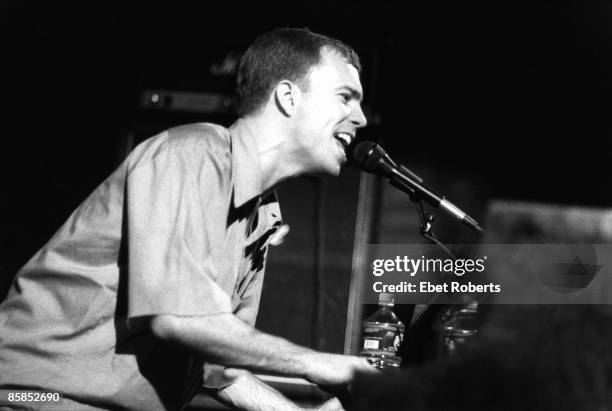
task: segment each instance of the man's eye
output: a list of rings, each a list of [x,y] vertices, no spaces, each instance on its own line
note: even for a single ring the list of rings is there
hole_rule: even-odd
[[[340,94],[340,96],[342,100],[344,103],[348,103],[350,101],[351,97],[349,94]]]

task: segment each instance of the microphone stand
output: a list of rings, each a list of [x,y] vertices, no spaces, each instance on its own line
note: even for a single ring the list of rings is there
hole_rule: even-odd
[[[418,215],[420,219],[420,226],[419,230],[420,234],[432,244],[436,244],[448,254],[453,260],[458,259],[456,255],[450,251],[450,249],[443,244],[437,237],[433,231],[432,226],[435,219],[435,214],[425,214],[423,205],[421,199],[412,200],[416,205]]]
[[[464,339],[475,334],[477,330],[467,330],[461,329],[458,319],[459,315],[465,315],[470,312],[472,316],[477,316],[478,312],[478,301],[476,300],[462,304],[439,304],[440,294],[436,294],[427,304],[427,308],[421,312],[419,316],[413,319],[411,328],[417,327],[424,322],[434,321],[434,327],[440,334],[442,350],[442,354],[450,354],[455,350],[457,342],[455,342],[458,335]],[[420,222],[419,233],[423,237],[431,244],[435,244],[454,260],[458,258],[451,250],[441,242],[433,231],[433,223],[435,220],[435,215],[431,213],[427,214],[424,209],[422,199],[414,189],[395,177],[393,177],[389,180],[390,184],[408,193],[410,200],[415,203]]]

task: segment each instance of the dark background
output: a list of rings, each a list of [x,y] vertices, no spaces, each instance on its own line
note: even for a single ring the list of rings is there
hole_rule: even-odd
[[[0,101],[2,169],[0,259],[3,284],[7,284],[15,268],[21,266],[47,240],[72,211],[118,164],[127,133],[137,127],[154,123],[167,114],[147,112],[138,105],[143,89],[171,89],[206,92],[231,92],[233,76],[212,76],[210,66],[221,62],[228,52],[240,53],[258,33],[280,26],[303,26],[339,38],[354,46],[363,58],[364,103],[371,125],[362,135],[383,142],[388,151],[424,176],[477,218],[482,218],[488,200],[497,197],[605,207],[612,205],[607,172],[611,154],[609,139],[612,78],[612,4],[602,1],[578,3],[532,1],[512,2],[466,1],[401,2],[397,1],[310,1],[306,3],[254,2],[248,4],[193,1],[156,1],[123,3],[106,1],[67,3],[0,0]],[[464,239],[463,235],[442,229],[437,233],[446,240]],[[166,122],[210,120],[176,115]],[[394,225],[393,217],[387,217],[387,225]]]

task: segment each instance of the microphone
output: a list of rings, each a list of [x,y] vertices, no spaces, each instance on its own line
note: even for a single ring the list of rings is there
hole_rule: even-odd
[[[412,196],[415,196],[424,200],[432,206],[443,210],[451,215],[469,227],[478,231],[483,230],[475,220],[443,197],[439,195],[425,185],[420,177],[401,164],[398,165],[385,151],[382,147],[375,143],[367,141],[358,144],[353,151],[353,157],[361,170],[374,174],[384,176],[390,179],[390,184]]]

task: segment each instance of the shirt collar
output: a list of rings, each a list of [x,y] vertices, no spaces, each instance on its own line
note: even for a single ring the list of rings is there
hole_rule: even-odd
[[[262,194],[262,177],[261,166],[256,143],[252,134],[240,118],[229,128],[231,141],[232,153],[232,169],[234,185],[234,203],[235,207],[239,207],[258,196]]]

